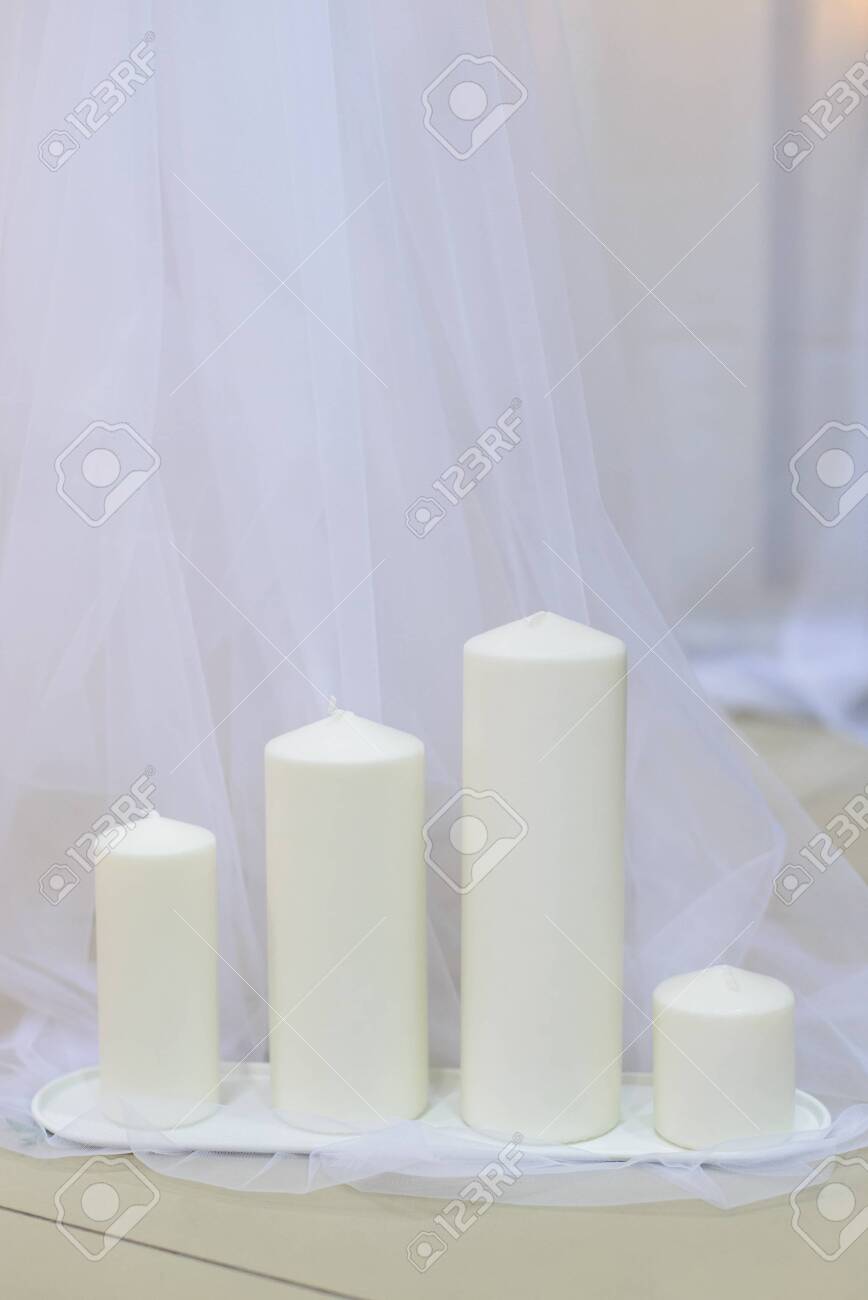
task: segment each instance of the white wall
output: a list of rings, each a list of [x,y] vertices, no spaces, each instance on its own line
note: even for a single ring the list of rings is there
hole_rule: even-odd
[[[650,287],[686,256],[657,291],[684,326],[651,297],[642,303],[583,364],[607,502],[632,553],[669,619],[678,619],[751,546],[755,551],[709,596],[683,631],[752,638],[763,623],[828,586],[826,554],[850,544],[820,528],[790,496],[789,456],[827,420],[865,420],[863,288],[860,247],[865,217],[866,100],[791,173],[774,164],[771,145],[868,49],[868,9],[852,0],[745,2],[714,6],[675,0],[582,1],[566,5],[567,26],[594,190],[593,211],[581,214],[598,235]],[[645,292],[614,258],[606,255],[612,312],[600,336]],[[630,464],[620,455],[624,440],[606,436],[629,420]]]

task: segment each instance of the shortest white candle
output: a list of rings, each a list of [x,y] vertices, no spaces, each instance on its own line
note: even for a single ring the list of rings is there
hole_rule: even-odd
[[[101,1097],[103,1112],[126,1127],[164,1129],[198,1121],[214,1111],[218,1100],[219,1069],[217,963],[216,839],[209,830],[151,814],[128,829],[124,837],[101,856],[96,869],[97,976],[99,1023]]]
[[[653,995],[654,1107],[656,1132],[669,1141],[687,1149],[703,1149],[734,1140],[789,1132],[793,1129],[795,1091],[794,1068],[794,997],[789,987],[775,978],[726,966],[719,966],[673,977],[659,984]]]

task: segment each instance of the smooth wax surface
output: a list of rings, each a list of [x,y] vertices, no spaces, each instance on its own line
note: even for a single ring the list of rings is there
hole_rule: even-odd
[[[724,965],[673,977],[658,985],[653,997],[654,1035],[654,1102],[656,1130],[667,1140],[689,1149],[705,1149],[723,1142],[791,1132],[794,1120],[795,1079],[794,1056],[794,997],[788,986],[774,978]]]
[[[462,915],[462,1115],[472,1127],[547,1143],[570,1142],[601,1135],[618,1123],[622,1049],[623,843],[626,650],[617,638],[550,613],[539,613],[470,639],[464,653],[464,819],[476,833],[464,861]]]
[[[304,1123],[318,1116],[360,1129],[421,1114],[428,1098],[425,883],[421,833],[424,805],[424,748],[417,738],[339,710],[323,720],[271,740],[265,751],[269,949],[270,1053],[273,1105],[288,1117]]]
[[[124,838],[98,862],[95,871],[100,1069],[103,1109],[113,1120],[128,1127],[161,1129],[194,1122],[214,1111],[220,1075],[218,1033],[216,840],[210,831],[151,813],[128,830]]]

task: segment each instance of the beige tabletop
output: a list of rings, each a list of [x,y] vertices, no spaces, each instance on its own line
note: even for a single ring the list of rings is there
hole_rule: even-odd
[[[868,1298],[868,1160],[849,1169],[855,1204],[845,1221],[853,1227],[851,1244],[832,1262],[825,1260],[794,1230],[788,1197],[724,1212],[700,1202],[675,1202],[611,1209],[528,1208],[496,1204],[422,1273],[408,1259],[407,1248],[417,1234],[429,1231],[442,1203],[429,1199],[377,1195],[340,1187],[303,1196],[234,1192],[156,1175],[124,1156],[113,1159],[110,1183],[120,1205],[155,1202],[123,1238],[107,1249],[93,1217],[75,1215],[77,1176],[88,1158],[37,1160],[0,1150],[0,1297],[5,1300],[149,1299],[326,1296],[389,1300],[502,1297],[506,1300],[615,1300],[809,1300],[828,1295],[840,1300]],[[740,720],[751,741],[821,824],[868,782],[868,749],[804,725]],[[69,1236],[57,1228],[55,1197],[66,1182],[70,1187]],[[851,860],[868,875],[868,842],[855,844]]]

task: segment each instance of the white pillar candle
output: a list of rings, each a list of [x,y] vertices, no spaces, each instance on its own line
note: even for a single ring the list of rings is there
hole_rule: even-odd
[[[99,860],[95,870],[100,1077],[103,1109],[110,1117],[129,1127],[168,1128],[197,1121],[215,1110],[220,1075],[218,1029],[216,843],[210,831],[151,813],[128,829],[124,837]]]
[[[570,1142],[602,1134],[618,1123],[622,1048],[623,836],[626,650],[618,639],[551,613],[539,613],[470,639],[464,652],[464,753],[463,846],[469,841],[475,851],[465,856],[462,915],[462,1114],[470,1126],[545,1142]]]
[[[654,1091],[655,1127],[663,1138],[687,1149],[705,1149],[724,1142],[792,1131],[794,1115],[794,997],[789,987],[776,979],[725,965],[666,979],[655,990],[653,999]]]
[[[270,1052],[273,1105],[289,1117],[324,1116],[357,1128],[420,1115],[428,1099],[425,882],[421,835],[424,807],[424,748],[418,738],[338,710],[323,720],[271,740],[265,750],[269,951]]]

